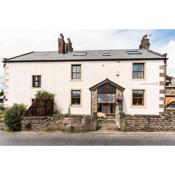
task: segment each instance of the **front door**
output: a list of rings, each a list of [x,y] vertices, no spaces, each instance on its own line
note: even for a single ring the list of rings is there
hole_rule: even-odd
[[[106,115],[114,115],[115,114],[115,104],[99,104],[98,112],[102,112],[102,113],[105,113]],[[100,107],[101,106],[101,107]],[[101,108],[101,109],[100,109]]]
[[[114,94],[98,94],[98,112],[101,112],[106,114],[107,115],[115,115],[115,103],[116,95]]]

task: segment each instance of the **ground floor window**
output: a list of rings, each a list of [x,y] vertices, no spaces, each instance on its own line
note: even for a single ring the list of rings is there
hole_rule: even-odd
[[[71,105],[80,105],[81,99],[81,91],[79,90],[71,90]]]
[[[144,104],[144,95],[145,91],[143,90],[133,90],[132,93],[132,105],[135,106],[143,106]]]

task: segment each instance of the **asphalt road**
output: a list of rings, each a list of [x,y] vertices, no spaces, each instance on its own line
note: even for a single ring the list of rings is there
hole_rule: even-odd
[[[32,132],[28,131],[30,132],[13,132],[15,133],[7,132],[0,132],[0,145],[15,146],[15,145],[38,146],[53,146],[62,145],[62,146],[66,145],[75,146],[73,145],[91,146],[110,145],[108,146],[123,145],[175,145],[175,132],[126,132],[122,132],[118,131],[114,132],[100,132],[78,133],[73,133],[51,132]]]

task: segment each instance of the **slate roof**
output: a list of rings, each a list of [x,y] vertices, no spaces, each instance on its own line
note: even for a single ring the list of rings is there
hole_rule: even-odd
[[[122,50],[89,50],[75,51],[64,54],[60,54],[56,51],[33,52],[31,52],[21,55],[7,59],[4,59],[3,63],[4,62],[43,62],[62,61],[99,61],[116,60],[120,61],[131,60],[158,60],[167,59],[166,56],[156,52],[149,50],[129,49],[124,49]]]

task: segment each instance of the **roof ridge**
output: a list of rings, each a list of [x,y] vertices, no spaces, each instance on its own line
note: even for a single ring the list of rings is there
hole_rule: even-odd
[[[122,51],[127,50],[125,51],[130,50],[141,50],[139,49],[90,49],[88,50],[75,50],[72,52],[79,52],[92,51]],[[54,51],[35,51],[36,53],[45,52],[58,52],[56,50]]]

